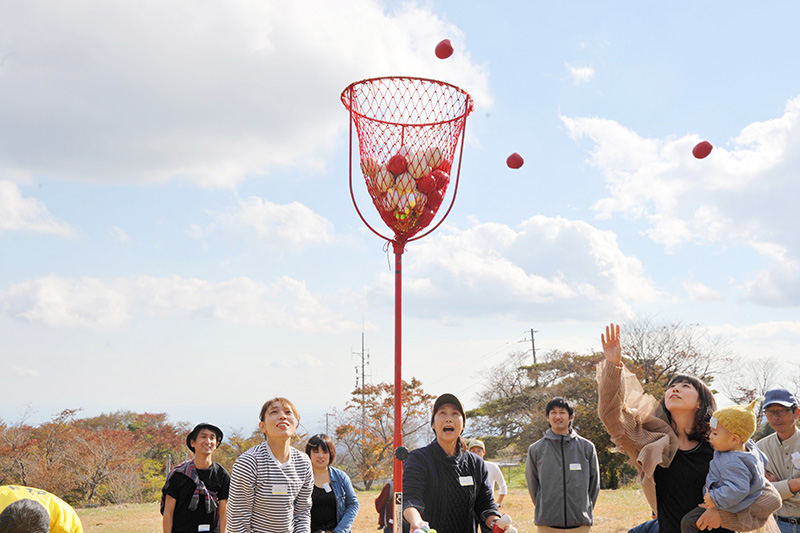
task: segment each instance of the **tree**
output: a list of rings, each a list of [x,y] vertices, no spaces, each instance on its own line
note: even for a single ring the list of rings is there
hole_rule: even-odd
[[[544,355],[541,363],[535,365],[519,364],[528,358],[522,353],[511,353],[506,361],[492,369],[489,378],[490,385],[480,394],[481,405],[467,414],[473,420],[471,432],[476,436],[482,437],[487,445],[487,451],[493,454],[502,449],[521,455],[525,454],[530,445],[541,438],[549,426],[545,416],[546,403],[553,397],[560,396],[570,401],[575,411],[575,429],[583,436],[595,444],[601,466],[601,483],[604,488],[617,488],[621,477],[634,475],[635,471],[625,464],[625,457],[609,452],[612,445],[610,438],[597,415],[596,365],[602,358],[601,354],[584,355],[554,350]]]
[[[120,469],[125,470],[126,465],[139,462],[133,434],[127,430],[104,429],[97,430],[81,430],[75,435],[68,463],[77,480],[77,488],[80,492],[80,499],[89,504],[99,495],[104,495],[104,486]]]
[[[345,462],[353,466],[364,483],[366,490],[370,490],[374,481],[389,476],[392,468],[394,424],[394,385],[387,383],[381,383],[376,385],[365,385],[353,391],[344,411],[335,411],[335,437],[339,446],[339,454],[344,448]],[[429,412],[434,396],[425,393],[419,380],[412,378],[411,382],[402,381],[402,427],[404,446],[413,447],[421,430],[429,426]]]
[[[691,374],[708,383],[712,381],[715,374],[723,373],[726,367],[732,360],[722,337],[711,335],[706,329],[696,325],[685,325],[680,322],[662,321],[658,322],[648,317],[636,317],[625,321],[621,327],[622,341],[622,354],[629,364],[631,371],[635,372],[645,384],[667,384],[671,378],[678,374]]]
[[[183,453],[185,431],[168,422],[165,414],[119,412],[86,419],[74,419],[78,409],[67,409],[53,416],[51,420],[34,427],[26,423],[30,410],[17,423],[7,424],[0,421],[0,484],[19,484],[35,486],[59,495],[70,503],[148,501],[156,499],[164,480],[163,464],[169,454]]]
[[[575,426],[580,434],[595,443],[601,467],[601,486],[613,489],[621,481],[636,474],[623,455],[613,452],[613,444],[597,414],[596,364],[604,359],[601,352],[585,355],[554,350],[545,355],[542,362],[535,365],[525,364],[525,356],[521,353],[510,354],[507,360],[490,371],[489,384],[480,394],[481,405],[467,414],[472,420],[471,432],[484,438],[490,455],[503,448],[517,454],[524,454],[528,446],[540,438],[548,426],[543,412],[548,400],[556,396],[565,397],[575,408]],[[622,326],[623,356],[629,369],[640,378],[646,391],[660,399],[670,378],[680,373],[695,374],[709,384],[730,360],[723,341],[697,326],[687,326],[674,322],[655,322],[649,319],[632,319]]]
[[[30,410],[27,410],[18,423],[7,425],[0,422],[0,484],[16,483],[27,485],[30,481],[29,476],[36,460],[36,441],[33,427],[27,424],[26,420],[30,415]]]
[[[264,434],[255,429],[248,437],[244,437],[240,428],[229,432],[214,454],[214,460],[224,467],[230,473],[234,461],[243,453],[247,450],[263,442],[264,442]]]
[[[36,458],[29,478],[31,486],[40,487],[48,487],[51,492],[58,494],[66,493],[70,488],[71,473],[66,464],[70,454],[68,444],[71,440],[74,417],[81,409],[66,409],[56,414],[50,420],[33,429],[33,433],[36,444]]]

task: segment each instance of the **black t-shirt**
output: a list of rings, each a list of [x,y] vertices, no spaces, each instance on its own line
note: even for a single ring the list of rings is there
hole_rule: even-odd
[[[332,490],[328,492],[321,488],[315,485],[312,492],[311,527],[311,532],[324,531],[333,531],[337,524],[337,520],[336,499],[335,494]]]
[[[654,475],[657,496],[659,533],[681,533],[680,522],[684,515],[698,506],[703,500],[703,489],[709,468],[709,464],[713,457],[713,449],[708,442],[704,441],[691,450],[678,450],[668,469],[657,466]],[[731,533],[728,529],[720,528],[712,530],[707,530],[707,533]]]
[[[161,492],[174,498],[176,502],[173,518],[173,533],[198,533],[198,526],[205,524],[210,526],[210,531],[219,533],[219,523],[215,519],[216,512],[206,513],[205,501],[202,494],[196,510],[190,512],[189,505],[197,485],[190,478],[180,473],[174,473]],[[229,496],[230,477],[227,471],[220,465],[212,462],[212,467],[208,469],[197,469],[198,476],[208,490],[216,493],[219,500],[227,500]]]

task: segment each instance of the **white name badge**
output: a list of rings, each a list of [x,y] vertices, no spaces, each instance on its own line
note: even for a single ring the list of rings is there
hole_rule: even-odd
[[[474,485],[474,481],[472,477],[473,476],[461,476],[460,475],[459,480],[461,486],[470,486]]]
[[[284,495],[288,494],[288,486],[286,485],[273,485],[272,490],[272,494],[275,495]]]
[[[327,482],[326,481],[323,485],[323,489],[324,489],[326,493],[328,493],[332,491],[330,484]]]
[[[575,471],[579,471],[582,469],[580,463],[571,463],[570,466],[570,470]]]
[[[202,525],[198,525],[198,531],[201,532],[207,532],[211,530],[210,527],[210,525],[206,524],[200,524]]]

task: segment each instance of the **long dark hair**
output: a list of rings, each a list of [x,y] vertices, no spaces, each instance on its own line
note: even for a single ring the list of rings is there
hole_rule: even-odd
[[[716,403],[711,389],[701,380],[694,376],[686,374],[678,374],[671,379],[666,389],[667,390],[676,383],[688,383],[693,386],[698,393],[700,404],[695,416],[692,432],[687,435],[688,439],[692,441],[702,441],[707,440],[710,432],[710,427],[709,423],[712,415],[716,410]],[[672,422],[672,416],[665,406],[666,393],[660,403],[662,408],[666,414],[671,425]]]

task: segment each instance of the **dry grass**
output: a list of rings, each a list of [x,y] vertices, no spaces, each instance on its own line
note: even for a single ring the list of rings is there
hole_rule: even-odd
[[[157,503],[146,504],[111,506],[98,508],[77,510],[82,520],[86,533],[156,533],[161,531],[161,519]],[[592,533],[606,533],[625,532],[631,527],[649,518],[649,509],[643,495],[635,489],[626,488],[614,491],[602,490],[595,513],[595,523]],[[519,488],[510,488],[501,510],[511,515],[520,533],[535,532],[533,521],[534,509],[526,490]],[[374,501],[378,491],[360,491],[358,494],[361,507],[353,529],[353,533],[374,533],[377,529],[377,514],[374,509]]]

